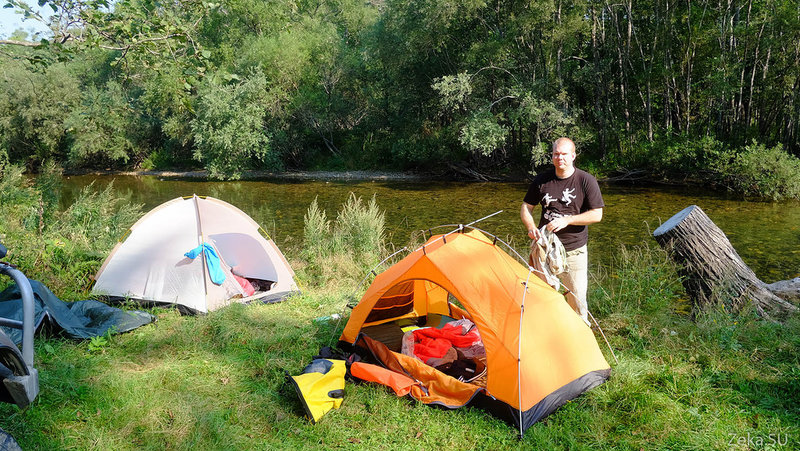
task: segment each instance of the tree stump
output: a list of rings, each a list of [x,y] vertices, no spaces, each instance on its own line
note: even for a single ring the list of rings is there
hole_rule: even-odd
[[[771,319],[782,319],[787,315],[798,311],[797,307],[775,295],[766,286],[742,260],[725,235],[698,206],[692,205],[679,212],[655,230],[653,236],[660,246],[665,249],[679,266],[679,270],[683,278],[683,284],[692,301],[694,313],[711,305],[717,306],[722,305],[726,310],[736,313],[746,306],[751,305],[760,316]]]
[[[789,301],[800,301],[800,277],[792,279],[780,281],[769,284],[765,287],[779,297]]]

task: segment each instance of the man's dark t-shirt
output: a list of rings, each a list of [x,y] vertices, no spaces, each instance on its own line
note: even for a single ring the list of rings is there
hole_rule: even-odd
[[[588,173],[576,168],[572,176],[560,180],[555,174],[554,169],[538,175],[531,184],[524,199],[525,202],[531,205],[542,205],[542,213],[538,226],[540,227],[559,217],[566,216],[573,216],[590,210],[604,207],[603,199],[596,179]],[[586,244],[588,240],[588,228],[584,225],[569,225],[556,234],[568,252]]]

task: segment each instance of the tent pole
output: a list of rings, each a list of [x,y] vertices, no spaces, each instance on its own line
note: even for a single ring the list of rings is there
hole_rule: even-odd
[[[528,285],[533,269],[530,265],[528,276],[524,284],[524,290],[521,302],[518,338],[518,392],[519,414],[519,424],[520,438],[523,434],[523,416],[522,393],[522,379],[521,375],[522,359],[522,331],[523,319],[525,308],[525,301],[528,290]]]
[[[465,225],[465,227],[467,227],[472,226],[472,225],[494,216],[498,214],[503,212],[503,210],[499,210],[494,213],[490,214],[472,222]]]
[[[608,347],[616,363],[619,364],[619,362],[614,352],[614,351],[605,335],[596,319],[594,317],[587,309],[587,313],[591,318],[600,333]]]
[[[193,199],[195,206],[199,236],[200,241],[199,246],[203,246],[205,240],[202,228],[199,200],[198,196],[195,194],[193,194]],[[205,253],[205,250],[201,248],[202,265],[203,273],[203,278],[205,298],[205,304],[207,307],[208,301],[208,284],[207,280],[209,276],[207,273],[207,265]]]

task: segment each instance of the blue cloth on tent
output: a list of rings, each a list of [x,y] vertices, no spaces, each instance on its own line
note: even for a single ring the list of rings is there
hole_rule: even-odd
[[[199,255],[201,251],[205,253],[205,258],[209,273],[210,278],[213,283],[220,285],[225,281],[226,276],[221,267],[221,261],[214,248],[209,244],[204,242],[203,244],[184,254],[187,258],[194,259]]]

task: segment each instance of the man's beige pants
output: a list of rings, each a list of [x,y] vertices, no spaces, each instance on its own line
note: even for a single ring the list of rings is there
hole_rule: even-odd
[[[566,295],[566,299],[575,312],[582,318],[587,325],[589,324],[588,315],[587,299],[588,281],[588,257],[587,246],[585,245],[577,249],[567,252],[567,262],[569,267],[568,271],[559,275],[561,282],[569,291]]]
[[[587,246],[585,245],[574,250],[566,252],[566,260],[568,267],[568,271],[558,274],[557,276],[562,285],[567,289],[566,299],[568,303],[573,309],[584,321],[588,325],[590,325],[588,318],[587,297],[588,281],[588,257]],[[549,283],[539,260],[529,256],[529,263],[537,270],[536,274],[547,283]]]

